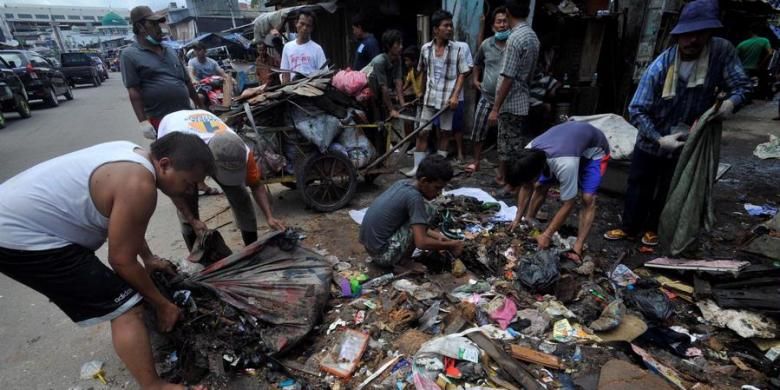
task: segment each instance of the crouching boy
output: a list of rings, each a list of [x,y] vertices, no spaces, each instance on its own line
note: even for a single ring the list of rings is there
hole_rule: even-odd
[[[520,187],[518,194],[518,210],[511,228],[517,227],[523,219],[532,223],[545,200],[549,187],[557,181],[560,185],[560,199],[563,204],[548,225],[536,239],[541,250],[550,246],[552,236],[564,223],[574,208],[579,188],[582,192],[583,209],[580,214],[577,240],[572,250],[565,255],[573,261],[580,263],[585,240],[592,225],[596,209],[596,194],[606,169],[609,158],[609,143],[601,131],[586,122],[566,122],[550,129],[531,141],[525,150],[513,161],[509,165],[506,181],[511,187]]]
[[[415,180],[399,180],[374,200],[365,215],[360,230],[360,240],[376,265],[384,267],[391,267],[398,264],[403,259],[410,256],[415,248],[423,250],[448,250],[455,256],[459,256],[463,248],[462,241],[451,240],[429,227],[430,216],[425,200],[431,200],[437,197],[453,176],[453,169],[444,157],[437,155],[432,155],[425,158],[418,167]]]

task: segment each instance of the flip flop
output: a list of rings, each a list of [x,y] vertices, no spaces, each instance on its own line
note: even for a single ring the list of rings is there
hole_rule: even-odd
[[[569,250],[561,254],[561,257],[565,259],[569,260],[579,265],[582,264],[582,255],[578,253],[573,250]]]

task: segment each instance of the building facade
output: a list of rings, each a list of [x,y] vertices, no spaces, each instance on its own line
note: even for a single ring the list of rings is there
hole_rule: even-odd
[[[23,4],[6,4],[0,11],[0,16],[3,24],[7,24],[9,32],[14,39],[22,43],[29,42],[39,42],[50,38],[55,25],[62,31],[75,31],[91,33],[96,32],[96,28],[102,25],[102,21],[105,16],[112,12],[117,15],[127,23],[129,19],[129,9],[123,8],[88,7]]]

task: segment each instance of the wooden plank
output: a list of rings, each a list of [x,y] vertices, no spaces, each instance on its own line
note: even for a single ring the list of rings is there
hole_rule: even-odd
[[[467,336],[470,339],[486,352],[490,358],[496,362],[503,371],[519,384],[528,390],[543,390],[544,388],[536,379],[525,365],[515,360],[507,353],[500,348],[491,340],[481,333],[469,333]]]
[[[594,73],[598,72],[598,65],[600,57],[603,40],[606,28],[606,23],[599,21],[589,20],[587,26],[583,43],[582,54],[580,62],[578,82],[582,82],[591,81]]]
[[[517,345],[511,345],[511,354],[513,358],[526,362],[536,364],[555,369],[562,370],[564,367],[559,358],[556,356],[537,351],[531,348]]]

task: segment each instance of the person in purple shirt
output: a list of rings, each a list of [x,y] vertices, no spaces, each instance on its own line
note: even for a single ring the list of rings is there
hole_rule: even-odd
[[[516,216],[509,229],[515,229],[523,220],[531,225],[537,225],[536,215],[544,202],[549,188],[557,182],[560,186],[560,200],[564,203],[543,231],[536,238],[538,245],[541,249],[549,247],[553,235],[564,223],[573,210],[576,203],[577,194],[581,189],[583,208],[580,214],[577,240],[572,250],[565,256],[577,263],[581,262],[584,243],[594,220],[596,208],[596,194],[606,169],[610,154],[609,143],[602,132],[586,122],[567,122],[551,128],[530,142],[517,158],[509,164],[506,179],[507,184],[514,189],[519,188]]]

